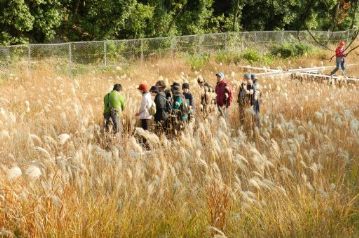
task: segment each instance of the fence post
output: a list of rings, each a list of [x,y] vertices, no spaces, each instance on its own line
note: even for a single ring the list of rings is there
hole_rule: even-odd
[[[69,58],[69,63],[68,68],[69,66],[69,73],[71,78],[72,76],[72,50],[71,43],[72,42],[68,43]]]
[[[28,44],[28,72],[30,75],[31,71],[31,46],[32,45]]]
[[[104,64],[106,68],[107,64],[107,46],[106,42],[108,41],[104,40]]]
[[[245,39],[245,34],[247,33],[244,32],[239,34],[241,34],[240,40],[241,38],[241,51],[244,51],[245,47],[244,43]]]
[[[144,49],[143,40],[141,37],[140,42],[140,59],[142,64],[144,60],[144,51],[143,47]]]
[[[231,46],[229,44],[230,35],[229,34],[231,33],[227,32],[225,34],[225,48],[224,46],[226,52],[227,51],[231,51]]]
[[[177,42],[176,40],[176,36],[173,36],[171,40],[171,55],[173,59],[175,55],[175,50]]]

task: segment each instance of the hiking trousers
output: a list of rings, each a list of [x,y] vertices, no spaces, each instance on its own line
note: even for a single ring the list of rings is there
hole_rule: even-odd
[[[258,100],[256,100],[253,105],[254,117],[255,127],[256,125],[259,129],[260,125],[260,120],[259,115],[260,109],[260,105]]]
[[[150,119],[141,119],[141,126],[143,130],[148,130],[149,128],[149,123]]]
[[[123,128],[122,125],[120,118],[120,113],[117,111],[113,109],[111,109],[110,113],[108,113],[104,114],[104,123],[105,131],[109,132],[110,127],[111,122],[113,126],[112,128],[113,134],[122,133]]]
[[[339,69],[341,69],[344,75],[345,67],[345,58],[343,57],[336,57],[336,68],[332,71],[330,75],[334,75]]]
[[[226,119],[228,115],[228,110],[227,106],[221,106],[217,105],[220,116],[225,118]]]

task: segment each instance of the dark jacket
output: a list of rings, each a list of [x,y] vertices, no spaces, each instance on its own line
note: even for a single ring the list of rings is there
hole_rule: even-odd
[[[156,112],[154,116],[154,121],[157,122],[162,121],[166,121],[168,117],[167,107],[168,103],[167,104],[166,94],[163,92],[159,92],[155,97],[154,101],[156,105]]]
[[[187,101],[187,104],[192,107],[193,107],[194,103],[193,102],[193,97],[191,93],[190,92],[188,93],[183,93],[184,96]]]

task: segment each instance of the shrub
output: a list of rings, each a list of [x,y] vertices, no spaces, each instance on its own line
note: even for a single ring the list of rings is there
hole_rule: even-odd
[[[235,63],[235,64],[239,63],[242,59],[241,55],[239,53],[233,52],[221,51],[215,55],[215,60],[217,63],[221,63],[228,64]]]
[[[187,62],[191,67],[193,70],[197,70],[202,68],[203,67],[209,62],[210,56],[209,54],[205,53],[203,54],[190,54],[185,58],[187,58]]]
[[[286,43],[282,44],[273,46],[270,50],[271,55],[278,57],[285,58],[302,56],[307,54],[313,51],[313,47],[307,44],[299,43]]]
[[[262,60],[262,55],[256,50],[252,49],[248,49],[244,51],[241,55],[241,57],[249,62],[249,63],[258,62]]]

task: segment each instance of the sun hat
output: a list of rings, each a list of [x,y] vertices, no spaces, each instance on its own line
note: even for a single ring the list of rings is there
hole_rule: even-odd
[[[155,86],[157,86],[159,88],[166,88],[166,84],[164,80],[160,80],[156,82]]]
[[[151,86],[150,90],[149,91],[153,93],[158,93],[158,87],[156,86]]]

